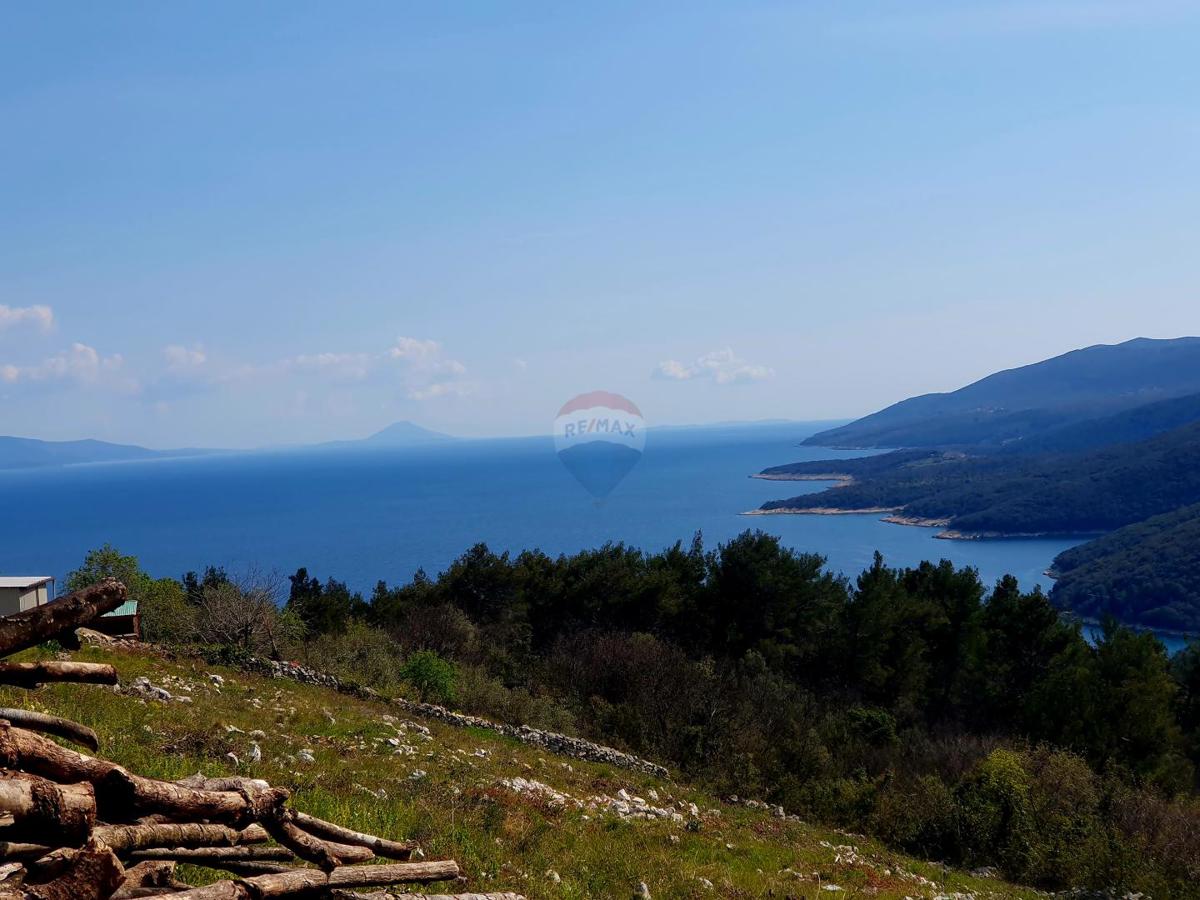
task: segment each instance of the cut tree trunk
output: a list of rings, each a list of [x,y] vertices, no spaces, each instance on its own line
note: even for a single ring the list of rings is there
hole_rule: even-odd
[[[193,823],[158,823],[135,825],[104,825],[96,828],[94,832],[96,837],[118,853],[150,848],[199,847],[221,847],[264,843],[270,837],[259,825],[250,825],[244,831],[217,824]]]
[[[296,810],[293,819],[296,824],[308,833],[344,844],[366,847],[373,851],[376,855],[395,860],[409,860],[416,845],[414,843],[393,841],[349,829]]]
[[[275,840],[292,851],[298,857],[314,864],[327,873],[347,863],[364,862],[374,857],[373,852],[366,847],[346,845],[323,840],[308,833],[295,824],[293,810],[279,806],[268,816],[262,820],[262,825]]]
[[[125,876],[124,868],[113,852],[101,844],[93,842],[83,849],[74,852],[69,865],[64,873],[45,883],[33,885],[26,884],[23,893],[17,895],[26,900],[107,900],[123,883]]]
[[[175,873],[175,863],[167,861],[154,861],[141,863],[126,868],[125,877],[123,888],[169,887],[177,883],[174,877]]]
[[[113,610],[127,599],[126,587],[114,579],[109,579],[35,608],[0,618],[0,656],[6,656],[56,637],[64,632],[69,632]]]
[[[37,844],[6,842],[0,842],[0,859],[7,860],[34,860],[42,858],[56,848],[47,845]]]
[[[44,661],[19,663],[7,662],[0,663],[0,684],[29,688],[36,687],[46,683],[70,682],[81,683],[114,685],[118,683],[117,672],[113,666],[105,664],[64,661]],[[0,625],[6,620],[0,617]]]
[[[95,786],[99,817],[106,822],[117,823],[134,819],[143,814],[160,814],[187,821],[203,820],[230,825],[246,825],[273,815],[290,794],[283,788],[273,788],[257,792],[221,792],[190,789],[174,783],[134,775],[114,763],[86,756],[63,747],[37,734],[0,721],[0,766],[29,772],[60,783],[90,782]]]
[[[217,791],[264,790],[270,787],[269,783],[261,779],[253,779],[241,777],[224,777],[208,778],[199,773],[174,781],[181,786],[197,789]]]
[[[199,865],[206,865],[211,861],[260,862],[295,862],[295,856],[287,847],[271,846],[232,846],[230,847],[196,847],[150,848],[128,852],[129,859],[139,862],[148,861],[171,861],[193,863]]]
[[[0,707],[0,719],[5,719],[19,727],[64,738],[94,751],[99,750],[99,741],[96,732],[92,729],[69,720],[29,710]]]
[[[380,887],[404,883],[425,883],[456,879],[459,874],[459,866],[453,860],[342,867],[326,875],[314,869],[299,869],[282,873],[258,876],[234,881],[225,881],[173,895],[176,900],[271,900],[275,898],[300,898],[319,893],[323,889],[370,887]]]
[[[0,827],[0,832],[4,837],[32,843],[52,843],[57,846],[79,847],[88,839],[96,818],[96,804],[94,790],[90,783],[58,784],[43,778],[21,772],[0,771]]]

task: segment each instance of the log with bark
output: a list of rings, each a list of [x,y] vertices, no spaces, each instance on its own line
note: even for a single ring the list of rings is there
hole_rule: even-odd
[[[369,849],[379,856],[401,861],[410,859],[416,844],[409,842],[398,842],[355,831],[317,818],[296,810],[293,817],[296,824],[311,834],[345,844],[362,846]]]
[[[99,741],[96,732],[92,729],[74,722],[54,716],[23,709],[0,707],[0,718],[25,729],[61,737],[94,751],[99,750]]]
[[[217,824],[205,823],[154,823],[150,824],[100,826],[94,830],[95,836],[117,852],[167,847],[230,847],[264,843],[270,839],[267,833],[260,825],[252,825],[240,830]]]
[[[40,777],[22,772],[0,771],[0,835],[20,841],[76,847],[82,845],[89,837],[96,819],[95,793],[91,784],[58,784]]]
[[[102,615],[115,609],[127,599],[126,586],[114,579],[107,580],[64,596],[52,602],[8,616],[0,618],[0,656],[5,656],[58,637],[90,622]]]
[[[113,666],[105,664],[58,661],[42,661],[44,662],[0,663],[0,684],[28,688],[34,688],[46,683],[68,682],[113,685],[118,684],[118,674]]]

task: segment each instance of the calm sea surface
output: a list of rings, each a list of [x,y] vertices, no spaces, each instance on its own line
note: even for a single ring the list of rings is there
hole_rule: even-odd
[[[6,514],[0,522],[0,573],[62,575],[78,564],[87,550],[108,541],[139,558],[152,574],[177,576],[210,563],[237,570],[251,565],[287,573],[302,565],[323,578],[331,575],[366,591],[379,579],[402,582],[421,566],[433,574],[475,542],[513,551],[537,547],[551,553],[570,552],[615,540],[655,550],[702,531],[709,546],[751,527],[778,534],[789,546],[826,555],[831,568],[854,575],[869,564],[876,548],[894,565],[944,557],[978,567],[986,582],[1012,572],[1026,585],[1049,584],[1042,571],[1071,541],[952,542],[933,539],[931,530],[884,524],[874,515],[828,517],[739,515],[767,500],[819,490],[823,484],[769,482],[747,477],[765,467],[796,460],[862,455],[796,447],[812,426],[771,424],[650,432],[643,460],[604,503],[593,501],[559,463],[550,438],[463,441],[427,448],[384,451],[275,452],[0,473],[0,495]]]

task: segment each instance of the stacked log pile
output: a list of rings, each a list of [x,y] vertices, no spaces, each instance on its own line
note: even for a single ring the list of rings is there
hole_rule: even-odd
[[[0,900],[101,900],[169,896],[177,900],[287,900],[305,898],[371,898],[395,896],[356,890],[459,880],[459,866],[452,860],[412,861],[414,845],[359,832],[305,814],[287,806],[289,792],[258,779],[193,777],[173,782],[138,776],[113,762],[81,753],[46,737],[51,735],[92,751],[100,749],[96,732],[80,724],[28,710],[0,708]],[[127,595],[124,586],[112,579],[37,608],[0,619],[0,658],[51,639],[71,646],[75,629],[120,605]],[[117,673],[111,665],[50,661],[34,663],[0,663],[0,684],[32,688],[51,682],[117,684]],[[216,870],[234,876],[197,888],[175,877],[179,861]],[[515,894],[455,894],[456,900],[520,900]]]

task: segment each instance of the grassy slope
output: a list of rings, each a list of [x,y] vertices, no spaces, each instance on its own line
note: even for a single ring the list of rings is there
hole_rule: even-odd
[[[868,840],[775,818],[767,811],[723,804],[699,790],[601,765],[565,760],[494,734],[424,722],[433,738],[401,737],[416,753],[402,756],[384,741],[398,735],[381,717],[406,718],[382,702],[359,701],[322,688],[253,676],[190,659],[170,660],[146,653],[93,648],[81,651],[74,658],[115,663],[125,685],[141,674],[174,693],[185,693],[176,678],[191,686],[192,705],[142,700],[94,686],[53,685],[36,692],[0,688],[0,705],[25,706],[85,722],[101,734],[101,754],[143,774],[175,779],[199,770],[211,775],[230,774],[229,750],[245,756],[252,740],[247,734],[227,733],[224,725],[266,732],[261,763],[238,770],[292,788],[296,807],[372,833],[418,840],[430,858],[454,857],[469,876],[472,890],[517,889],[532,898],[627,898],[643,879],[655,897],[929,897],[956,892],[995,897],[1033,897],[1034,892],[907,859]],[[613,814],[594,810],[558,809],[498,786],[500,778],[534,778],[574,797],[616,794],[621,787],[641,797],[656,789],[666,806],[668,797],[696,803],[703,812],[698,833],[664,820],[621,821]],[[287,758],[305,746],[315,751],[316,764],[305,765]],[[207,672],[222,674],[227,681],[219,691],[208,684]],[[378,799],[355,785],[387,791]],[[840,893],[821,889],[832,882],[845,889]],[[558,883],[546,875],[549,869],[561,875]],[[416,768],[428,774],[413,780]]]

